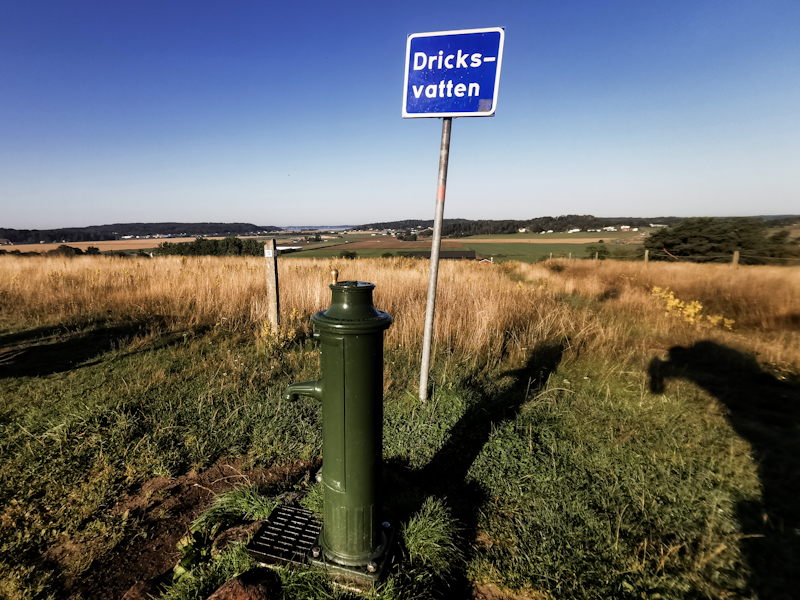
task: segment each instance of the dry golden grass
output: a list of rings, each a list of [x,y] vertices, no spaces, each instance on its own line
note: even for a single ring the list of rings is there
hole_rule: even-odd
[[[654,346],[658,347],[658,337],[666,344],[689,344],[698,338],[711,339],[755,354],[763,361],[783,365],[800,366],[800,267],[743,266],[733,269],[730,265],[698,264],[643,263],[608,261],[574,261],[560,260],[532,265],[520,263],[507,267],[518,277],[544,287],[555,295],[575,294],[598,301],[604,310],[619,317],[636,319],[648,330],[655,329]],[[654,287],[667,288],[681,301],[702,303],[703,315],[718,315],[734,321],[733,332],[703,324],[691,326],[669,313],[653,297]]]
[[[571,348],[590,347],[604,355],[622,356],[708,338],[756,354],[765,362],[800,366],[800,268],[746,267],[731,270],[730,266],[599,261],[551,261],[534,265],[514,263],[491,267],[464,261],[443,261],[440,271],[434,351],[460,361],[472,361],[476,367],[491,367],[504,358],[523,357],[528,349],[544,341],[563,341]],[[214,326],[261,334],[267,315],[264,262],[261,258],[165,257],[154,259],[123,259],[110,257],[28,258],[0,256],[0,311],[4,327],[75,325],[128,320],[175,328]],[[339,268],[341,278],[375,282],[375,304],[396,319],[386,336],[387,347],[420,353],[428,279],[428,263],[405,258],[355,260],[282,258],[280,264],[282,328],[292,336],[308,333],[310,315],[328,306],[330,269]],[[651,294],[654,286],[671,289],[680,300],[701,302],[707,315],[720,314],[735,321],[733,332],[712,326],[694,327],[666,313]]]
[[[40,258],[3,257],[0,261],[0,306],[6,326],[23,327],[88,324],[107,321],[130,320],[171,327],[217,326],[235,330],[251,330],[256,336],[263,332],[267,314],[265,273],[263,258],[193,258],[123,259],[106,257]],[[442,262],[440,276],[434,352],[444,352],[460,361],[469,360],[481,367],[495,365],[503,358],[523,354],[538,342],[564,339],[590,326],[580,314],[533,287],[516,285],[503,271],[468,262]],[[363,259],[358,261],[284,258],[279,263],[282,329],[291,336],[308,333],[310,316],[330,304],[330,268],[338,268],[341,279],[356,279],[376,283],[375,304],[393,316],[395,322],[386,335],[387,346],[418,354],[421,345],[428,280],[428,263],[409,259]]]

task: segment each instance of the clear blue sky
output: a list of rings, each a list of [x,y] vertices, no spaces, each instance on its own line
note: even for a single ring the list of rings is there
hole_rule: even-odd
[[[800,3],[796,0],[547,1],[271,2],[5,0],[0,5],[0,227],[45,228],[139,221],[242,221],[261,225],[350,224],[434,216],[441,121],[400,118],[406,40],[409,33],[495,26],[507,28],[496,117],[454,119],[445,218],[520,219],[546,215],[649,216],[743,215],[800,213]]]

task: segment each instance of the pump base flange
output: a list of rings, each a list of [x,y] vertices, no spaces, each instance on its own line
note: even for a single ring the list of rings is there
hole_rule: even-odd
[[[395,548],[395,528],[387,522],[383,522],[382,532],[384,537],[383,552],[372,560],[368,565],[358,566],[349,566],[338,563],[326,557],[318,546],[316,550],[318,557],[314,557],[315,549],[309,550],[306,559],[311,566],[325,570],[335,577],[345,579],[341,583],[347,588],[347,580],[370,584],[379,582],[385,574],[390,564]]]

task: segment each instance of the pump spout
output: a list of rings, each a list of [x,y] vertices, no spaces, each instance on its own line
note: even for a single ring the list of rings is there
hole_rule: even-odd
[[[321,378],[316,380],[294,383],[289,385],[286,389],[283,396],[285,400],[289,401],[296,400],[297,397],[301,395],[308,396],[321,401],[323,392],[323,382]]]

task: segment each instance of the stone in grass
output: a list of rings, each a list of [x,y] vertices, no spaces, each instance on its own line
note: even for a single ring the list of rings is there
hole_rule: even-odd
[[[270,570],[262,568],[255,568],[226,582],[211,595],[207,600],[272,600],[280,597],[280,580],[277,574]]]

